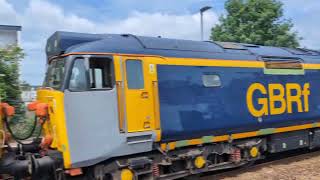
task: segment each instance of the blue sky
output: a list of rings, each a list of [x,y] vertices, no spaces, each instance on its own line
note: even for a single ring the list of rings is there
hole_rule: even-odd
[[[211,27],[218,23],[218,17],[224,14],[224,4],[225,0],[89,0],[0,0],[0,24],[22,25],[23,29],[21,35],[22,46],[25,50],[26,56],[21,65],[21,79],[35,85],[41,84],[45,70],[45,57],[44,48],[46,40],[51,34],[58,30],[72,31],[94,33],[131,33],[140,35],[155,36],[161,35],[163,37],[199,40],[200,36],[199,19],[199,15],[198,11],[202,6],[209,5],[215,7],[210,11],[206,12],[205,19],[205,35],[208,39]],[[319,0],[280,0],[284,3],[285,17],[291,19],[295,25],[294,30],[298,32],[300,36],[304,38],[301,42],[301,46],[316,49],[320,49],[320,34],[316,28],[320,26],[320,5]]]

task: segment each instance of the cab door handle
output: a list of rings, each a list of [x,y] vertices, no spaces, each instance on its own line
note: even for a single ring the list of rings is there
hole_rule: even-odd
[[[145,99],[149,98],[149,93],[147,92],[142,92],[140,97],[143,99]]]

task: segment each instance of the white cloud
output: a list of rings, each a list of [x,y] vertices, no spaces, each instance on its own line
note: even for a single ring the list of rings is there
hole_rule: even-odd
[[[46,1],[32,0],[24,15],[22,20],[24,28],[39,32],[40,31],[44,33],[50,32],[57,30],[62,30],[82,32],[101,33],[130,33],[142,35],[156,36],[159,35],[167,37],[176,38],[199,39],[199,28],[200,18],[198,14],[177,15],[160,13],[144,13],[136,11],[132,12],[128,18],[122,20],[114,21],[111,18],[113,17],[106,18],[106,21],[98,23],[94,22],[71,13],[67,14],[60,7]],[[205,20],[207,27],[205,33],[209,38],[209,30],[217,21],[217,15],[211,11],[206,13]]]
[[[14,9],[11,4],[8,3],[4,0],[0,0],[0,9],[1,7],[0,14],[0,23],[3,24],[7,24],[14,25],[18,23],[18,20],[17,15]]]
[[[54,31],[55,29],[76,30],[79,28],[81,29],[86,28],[82,31],[94,30],[95,24],[84,18],[79,17],[73,14],[65,14],[63,10],[58,6],[43,0],[32,0],[29,5],[24,15],[22,20],[24,27],[33,29],[34,30],[40,30],[44,32],[50,31]]]
[[[285,8],[287,8],[291,10],[289,11],[298,12],[302,12],[307,13],[311,11],[319,11],[320,5],[319,1],[315,0],[307,0],[303,1],[299,0],[281,0],[285,6]]]
[[[183,14],[178,15],[170,13],[132,11],[127,18],[114,20],[113,17],[100,17],[97,19],[104,19],[104,21],[98,22],[82,17],[70,11],[65,11],[59,5],[43,0],[30,0],[24,10],[17,12],[9,2],[5,0],[0,0],[0,24],[15,24],[19,23],[23,26],[22,37],[22,44],[27,56],[22,65],[22,78],[33,83],[39,84],[42,80],[42,77],[45,70],[45,59],[44,48],[47,38],[54,32],[58,30],[93,33],[129,33],[148,36],[159,36],[171,38],[191,39],[196,40],[200,39],[200,20],[199,13],[190,13],[187,11]],[[316,29],[319,25],[320,14],[318,13],[320,9],[320,3],[316,0],[303,1],[297,0],[281,0],[284,2],[286,15],[292,18],[295,25],[295,28],[304,39],[301,45],[312,48],[320,49],[320,40],[318,30]],[[205,37],[209,37],[211,27],[215,25],[218,21],[217,14],[212,11],[205,12]]]
[[[153,14],[137,12],[133,12],[130,17],[124,20],[110,24],[106,25],[106,31],[114,33],[131,33],[140,35],[153,36],[159,36],[171,38],[189,39],[196,40],[200,39],[200,14],[195,14],[179,15],[179,16],[160,13],[153,13]],[[204,17],[205,27],[205,37],[209,38],[210,30],[212,26],[217,23],[218,19],[216,14],[212,12],[207,12]]]
[[[304,1],[298,0],[281,0],[284,4],[285,14],[287,17],[291,18],[295,26],[294,25],[294,30],[296,30],[303,39],[301,42],[301,46],[319,50],[320,48],[320,39],[318,27],[320,26],[320,12],[319,14],[320,8],[320,4],[318,0],[308,0]]]
[[[0,17],[6,17],[13,16],[18,17],[18,21],[20,21],[23,27],[22,38],[22,43],[27,55],[26,59],[22,62],[22,78],[33,83],[40,83],[44,71],[45,63],[44,48],[47,38],[54,32],[58,30],[93,33],[129,33],[148,36],[159,36],[173,38],[177,38],[198,40],[200,37],[200,18],[198,14],[189,14],[179,15],[160,13],[146,13],[135,11],[132,12],[128,18],[116,21],[112,20],[112,17],[106,17],[105,22],[94,22],[72,13],[67,13],[60,7],[47,1],[39,0],[31,0],[26,10],[22,13],[15,12],[11,5],[7,2],[3,0],[0,0],[0,6],[8,10],[4,13],[0,14]],[[207,11],[204,17],[205,25],[205,37],[209,37],[211,27],[218,21],[217,15],[211,11]]]

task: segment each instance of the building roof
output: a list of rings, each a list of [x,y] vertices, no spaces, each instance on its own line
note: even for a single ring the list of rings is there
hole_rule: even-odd
[[[66,32],[56,32],[48,39],[46,49],[48,58],[65,53],[80,52],[118,53],[135,54],[156,55],[166,57],[197,58],[236,60],[262,60],[266,58],[270,59],[275,58],[279,60],[300,60],[309,63],[320,63],[320,52],[312,50],[266,46],[238,43],[227,42],[197,41],[172,39],[153,37],[137,36],[129,34],[90,34]]]
[[[21,26],[7,25],[0,25],[0,30],[16,31],[21,31],[22,29],[22,27]]]

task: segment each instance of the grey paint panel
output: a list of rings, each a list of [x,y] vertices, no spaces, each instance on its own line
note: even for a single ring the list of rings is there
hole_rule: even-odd
[[[126,139],[126,135],[122,135],[114,138],[114,140],[116,140],[120,143],[115,143],[111,144],[107,143],[113,148],[105,149],[105,153],[99,156],[95,156],[95,158],[91,158],[91,159],[87,158],[87,160],[77,161],[73,162],[72,167],[83,167],[95,164],[113,157],[117,157],[121,156],[134,154],[139,153],[152,151],[153,149],[152,150],[153,139],[149,139],[149,141],[132,143],[132,144],[128,143]],[[154,132],[145,132],[144,134],[150,134],[150,135],[154,136]],[[139,133],[133,133],[138,136],[143,135],[143,134]]]
[[[150,140],[136,143],[127,143],[127,137],[133,135],[125,134],[121,134],[119,131],[118,119],[117,98],[116,88],[112,90],[106,91],[69,92],[71,91],[65,91],[65,106],[67,130],[72,167],[80,167],[92,165],[112,157],[150,151],[152,150],[153,132],[135,133],[138,136],[148,134],[150,134]]]

